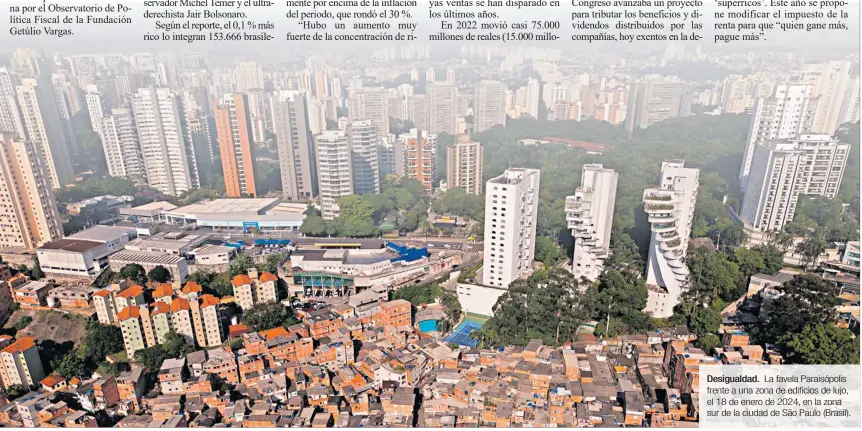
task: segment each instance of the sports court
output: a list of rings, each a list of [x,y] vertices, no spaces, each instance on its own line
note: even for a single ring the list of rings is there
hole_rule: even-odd
[[[469,336],[474,330],[479,331],[488,317],[469,314],[444,340],[448,343],[458,344],[462,346],[475,347],[478,345],[478,341]]]

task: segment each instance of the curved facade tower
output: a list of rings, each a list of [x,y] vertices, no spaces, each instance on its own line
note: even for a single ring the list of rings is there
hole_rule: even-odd
[[[573,195],[566,198],[566,213],[567,225],[575,239],[575,243],[572,262],[572,272],[578,280],[582,277],[594,282],[603,271],[604,261],[608,255],[615,202],[618,173],[611,169],[606,169],[600,164],[585,164],[582,169],[581,183]]]
[[[685,260],[694,214],[695,205],[699,184],[699,169],[685,168],[682,159],[662,163],[661,177],[658,188],[645,189],[643,197],[644,208],[651,226],[651,236],[646,273],[646,279],[649,290],[648,302],[645,311],[655,317],[664,318],[672,315],[674,306],[679,302],[680,295],[687,289],[689,272]]]

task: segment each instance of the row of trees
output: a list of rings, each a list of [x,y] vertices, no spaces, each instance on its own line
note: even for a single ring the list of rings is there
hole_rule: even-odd
[[[305,235],[315,237],[326,236],[372,237],[378,235],[378,225],[385,220],[391,220],[396,229],[402,232],[413,232],[425,222],[427,225],[427,213],[428,197],[424,186],[416,180],[391,175],[383,180],[382,193],[367,195],[351,195],[338,200],[339,216],[331,221],[324,221],[318,212],[311,207],[300,231]]]

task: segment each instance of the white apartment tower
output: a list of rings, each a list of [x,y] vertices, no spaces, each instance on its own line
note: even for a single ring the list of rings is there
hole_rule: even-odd
[[[140,88],[131,101],[148,183],[152,187],[168,195],[176,196],[198,187],[195,158],[190,154],[190,146],[183,131],[183,115],[179,98],[169,88]]]
[[[331,220],[338,216],[339,210],[337,199],[353,194],[353,188],[351,170],[351,155],[349,142],[345,131],[339,130],[337,131],[326,131],[314,137],[316,151],[318,187],[322,211],[322,219]]]
[[[447,148],[447,186],[449,189],[458,187],[463,189],[467,194],[482,195],[483,166],[483,152],[482,143],[471,141],[467,135],[460,135],[453,146]]]
[[[741,216],[747,225],[764,232],[781,230],[785,224],[793,220],[799,195],[812,195],[832,198],[837,195],[849,154],[850,144],[841,143],[827,134],[803,134],[798,140],[772,141],[757,146],[753,159],[750,175],[741,210]]]
[[[309,122],[306,95],[300,92],[283,91],[276,93],[273,97],[272,111],[280,164],[283,196],[288,199],[308,199],[316,195],[317,191],[312,134]]]
[[[378,194],[381,186],[378,153],[378,144],[381,140],[377,138],[374,122],[367,120],[363,121],[355,121],[349,124],[346,129],[351,155],[351,170],[354,194]]]
[[[456,134],[456,86],[452,83],[436,82],[434,83],[429,83],[426,88],[426,126],[429,133],[436,134]]]
[[[0,205],[5,210],[0,212],[0,249],[15,249],[32,251],[46,243],[62,238],[62,226],[47,171],[32,142],[17,138],[11,133],[0,133]]]
[[[355,88],[350,90],[350,96],[348,102],[348,111],[349,121],[369,120],[373,121],[377,131],[377,137],[382,139],[388,136],[389,132],[389,124],[388,93],[387,89],[380,87],[370,87],[366,88]]]
[[[234,72],[234,77],[236,85],[236,92],[243,93],[253,89],[263,89],[264,87],[263,73],[257,62],[251,61],[239,61],[235,63]]]
[[[509,168],[501,175],[491,179],[486,183],[485,226],[485,256],[482,281],[484,285],[507,289],[512,281],[529,275],[534,260],[537,217],[539,203],[540,171],[535,169],[517,168]]]
[[[481,132],[498,125],[506,125],[506,93],[507,89],[505,85],[498,81],[482,81],[474,87],[473,109],[474,117],[474,132]]]
[[[587,164],[583,166],[580,186],[575,190],[575,194],[567,197],[565,207],[567,224],[575,240],[572,264],[572,271],[577,280],[583,277],[594,282],[602,273],[605,260],[608,256],[615,203],[618,174],[614,170],[605,168],[600,164]]]
[[[95,85],[88,85],[86,88],[86,92],[84,96],[87,109],[90,119],[92,130],[101,136],[102,130],[102,124],[103,110],[101,94]]]
[[[116,108],[111,111],[111,115],[105,116],[101,119],[101,138],[107,164],[108,170],[110,176],[142,181],[146,180],[146,175],[137,132],[131,111],[124,108]]]
[[[817,108],[812,125],[809,130],[804,130],[804,132],[820,133],[833,135],[840,124],[842,109],[848,96],[847,89],[853,86],[851,78],[853,67],[850,61],[842,60],[816,64],[811,64],[806,66],[803,79],[812,86],[811,96],[817,98]]]
[[[11,132],[17,137],[22,138],[26,137],[24,126],[21,117],[16,100],[16,92],[12,80],[11,75],[4,66],[0,66],[0,133],[5,132]]]
[[[654,317],[663,318],[671,316],[674,308],[679,302],[680,296],[687,288],[689,272],[685,260],[694,214],[695,205],[699,184],[699,169],[685,168],[682,159],[662,163],[661,176],[658,188],[645,189],[643,197],[644,208],[651,226],[651,236],[646,273],[646,280],[649,291],[648,301],[645,311]]]
[[[69,145],[63,124],[53,86],[49,77],[47,84],[45,79],[38,80],[29,78],[21,79],[21,85],[17,85],[18,103],[21,112],[22,120],[28,140],[35,144],[35,148],[43,160],[53,188],[58,189],[63,185],[71,183],[74,177],[69,152]]]
[[[773,140],[794,139],[802,133],[810,130],[812,126],[817,107],[817,99],[811,98],[812,90],[810,85],[800,83],[777,85],[771,98],[761,98],[756,101],[754,114],[751,121],[739,175],[742,190],[745,190],[755,150],[758,145]]]

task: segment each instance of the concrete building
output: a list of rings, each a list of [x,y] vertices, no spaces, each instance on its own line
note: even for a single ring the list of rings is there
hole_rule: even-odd
[[[91,123],[92,130],[100,136],[102,132],[102,126],[101,122],[104,115],[101,94],[96,85],[89,85],[85,88],[84,99]]]
[[[682,117],[690,115],[690,95],[681,82],[668,82],[656,79],[649,79],[638,83],[631,84],[629,93],[627,113],[625,121],[625,127],[630,133],[637,129],[643,129],[670,118]]]
[[[220,301],[212,295],[206,294],[201,296],[199,300],[194,300],[190,301],[192,316],[194,322],[197,344],[202,347],[215,347],[221,345],[224,339],[224,332],[219,307]]]
[[[367,88],[353,88],[349,90],[350,94],[348,100],[348,117],[349,121],[369,120],[373,122],[379,139],[385,138],[389,133],[388,91],[382,87],[369,87]]]
[[[182,283],[188,275],[188,266],[186,258],[181,256],[165,253],[141,251],[135,251],[123,250],[109,256],[109,264],[112,271],[118,272],[125,266],[131,263],[135,263],[140,265],[148,272],[158,266],[162,266],[170,272],[173,281]]]
[[[304,93],[283,91],[276,93],[273,97],[272,107],[274,128],[276,136],[281,174],[283,196],[288,199],[309,199],[317,194],[317,177],[313,141],[308,116],[308,110],[306,97]]]
[[[168,88],[140,88],[133,97],[132,106],[148,184],[161,192],[175,197],[199,187],[199,177],[192,144],[188,141],[183,129],[184,117],[180,98]]]
[[[604,270],[604,260],[608,258],[616,195],[616,188],[619,175],[614,170],[605,168],[600,164],[585,164],[582,169],[581,182],[574,195],[567,197],[565,207],[567,224],[575,240],[572,263],[572,271],[577,279],[583,277],[594,282]]]
[[[112,109],[110,115],[100,118],[101,124],[101,140],[110,176],[123,178],[142,182],[146,180],[146,172],[134,120],[130,110],[124,108]]]
[[[802,80],[811,86],[811,97],[816,99],[816,110],[812,120],[811,127],[802,131],[834,135],[837,129],[841,125],[842,113],[847,103],[845,99],[853,100],[859,96],[858,91],[854,94],[848,94],[848,88],[853,88],[852,76],[854,69],[852,61],[839,60],[822,63],[806,65],[803,71]],[[855,69],[858,70],[858,64]]]
[[[508,288],[512,281],[529,275],[534,259],[537,216],[539,202],[540,176],[539,169],[509,168],[501,175],[487,181],[485,188],[485,259],[483,269],[483,284],[494,287]]]
[[[195,346],[195,334],[193,321],[191,311],[190,301],[182,297],[177,297],[172,300],[170,306],[171,328],[184,338],[187,344]]]
[[[279,298],[277,286],[277,277],[269,272],[264,272],[259,275],[256,270],[250,270],[249,275],[241,274],[233,278],[231,282],[234,290],[234,295],[240,305],[244,309],[248,309],[258,303],[267,302],[277,302]]]
[[[460,187],[468,194],[482,195],[483,165],[483,149],[481,143],[470,141],[468,136],[460,135],[453,146],[447,147],[447,184],[448,189]]]
[[[135,306],[123,308],[118,314],[117,318],[120,323],[120,326],[123,337],[125,349],[128,357],[133,358],[136,351],[141,350],[147,347],[144,337],[141,321],[140,310]]]
[[[391,142],[380,142],[378,145],[378,161],[380,169],[380,178],[383,179],[388,175],[393,174],[399,177],[404,177],[405,173],[405,159],[403,142],[393,138]]]
[[[663,318],[671,316],[681,294],[688,288],[687,284],[689,271],[684,261],[686,256],[694,215],[695,204],[699,185],[699,169],[685,168],[683,160],[674,160],[662,163],[661,176],[658,187],[645,190],[643,195],[644,209],[651,224],[651,238],[646,273],[646,280],[649,291],[647,306],[644,311],[655,317]]]
[[[381,140],[377,137],[374,123],[368,120],[350,122],[346,129],[351,157],[351,171],[354,194],[378,194],[381,189],[380,172],[378,158],[378,142]]]
[[[16,99],[16,90],[10,73],[5,66],[0,66],[0,133],[5,132],[11,133],[15,137],[22,139],[26,138],[26,134]]]
[[[122,248],[122,244],[118,246],[112,243],[105,243],[93,241],[64,238],[44,244],[36,250],[40,267],[50,279],[94,279],[100,275],[102,271],[108,267],[108,256]]]
[[[475,85],[474,89],[473,110],[474,118],[473,122],[474,128],[474,132],[481,132],[498,125],[506,125],[506,108],[505,97],[507,88],[504,84],[498,81],[481,81]]]
[[[416,180],[423,184],[428,192],[432,190],[434,180],[436,176],[436,149],[437,135],[416,129],[412,129],[410,133],[400,135],[399,138],[403,146],[406,160],[406,176]]]
[[[0,213],[0,224],[4,227],[0,233],[0,249],[15,249],[31,251],[44,244],[62,237],[62,227],[56,202],[51,187],[51,183],[38,152],[30,141],[15,139],[11,133],[0,134],[0,185],[4,191],[0,196],[0,204],[5,210]]]
[[[254,164],[252,127],[249,106],[248,95],[241,93],[230,95],[225,95],[214,113],[218,141],[227,196],[235,198],[245,195],[255,197],[257,193],[255,183],[253,163]]]
[[[31,387],[37,385],[46,377],[34,338],[30,337],[24,337],[15,341],[0,351],[0,361],[2,361],[2,367],[0,367],[0,374],[4,387],[9,387],[13,385],[22,385],[26,387]]]
[[[327,131],[315,136],[319,198],[320,196],[322,217],[326,220],[331,220],[337,217],[339,211],[337,200],[343,197],[353,194],[353,185],[351,171],[351,158],[350,145],[346,133],[342,131]]]
[[[52,188],[57,189],[64,185],[72,183],[74,178],[69,150],[70,142],[59,109],[58,100],[51,77],[50,70],[39,75],[38,80],[29,78],[21,79],[21,83],[17,88],[18,104],[27,138],[34,147],[44,166]]]
[[[234,68],[235,91],[240,93],[255,89],[263,89],[264,87],[263,71],[257,62],[253,61],[236,61]]]
[[[434,134],[453,134],[457,133],[456,126],[456,115],[457,117],[456,104],[457,92],[454,83],[442,82],[435,82],[426,85],[426,128],[429,133]]]
[[[99,322],[104,325],[112,325],[117,323],[117,311],[113,296],[113,291],[105,289],[94,292],[92,300]]]
[[[838,193],[851,145],[842,143],[826,134],[803,134],[798,140],[786,141],[772,141],[757,146],[753,158],[740,215],[747,225],[763,232],[777,231],[783,229],[784,225],[793,220],[799,195],[821,196],[833,199]]]
[[[812,95],[812,86],[802,83],[778,84],[771,97],[757,99],[746,140],[746,144],[740,169],[739,177],[743,191],[745,191],[755,151],[758,145],[774,140],[795,139],[802,133],[812,130],[818,102]]]

